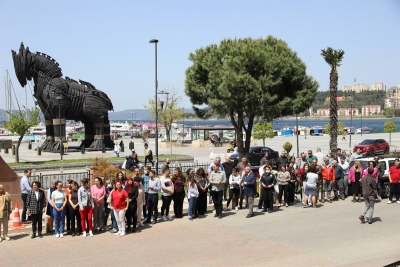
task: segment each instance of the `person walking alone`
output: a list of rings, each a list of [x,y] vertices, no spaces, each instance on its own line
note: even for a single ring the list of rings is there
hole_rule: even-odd
[[[149,161],[152,165],[153,166],[154,166],[153,157],[152,150],[149,148],[147,143],[144,144],[145,154],[145,166],[147,165],[147,161]]]
[[[374,211],[375,198],[378,196],[377,187],[375,179],[372,175],[374,171],[374,169],[372,168],[368,168],[368,175],[365,176],[360,179],[363,195],[364,196],[365,208],[362,214],[362,215],[359,216],[359,220],[363,223],[367,222],[372,225],[372,218]],[[369,217],[365,218],[366,215],[368,211],[370,212]]]

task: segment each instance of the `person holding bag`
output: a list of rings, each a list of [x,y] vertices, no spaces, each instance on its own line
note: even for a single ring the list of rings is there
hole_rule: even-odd
[[[0,184],[0,241],[5,240],[10,241],[10,237],[8,237],[8,220],[10,219],[10,215],[12,211],[11,206],[11,198],[8,192],[5,192],[3,185]],[[1,235],[1,229],[3,225],[3,235]]]
[[[36,237],[36,229],[38,233],[38,237],[42,238],[42,218],[43,214],[45,211],[45,206],[46,204],[44,191],[40,189],[40,184],[37,180],[32,183],[32,189],[28,194],[26,204],[27,202],[27,212],[29,217],[30,215],[32,222],[32,233],[31,237],[32,239]]]

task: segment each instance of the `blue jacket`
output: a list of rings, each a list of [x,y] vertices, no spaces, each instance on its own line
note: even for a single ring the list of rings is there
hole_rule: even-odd
[[[245,196],[255,196],[256,194],[256,178],[252,171],[250,173],[246,175],[246,173],[243,177],[241,181],[241,183],[245,182],[247,183],[243,188],[243,192]]]

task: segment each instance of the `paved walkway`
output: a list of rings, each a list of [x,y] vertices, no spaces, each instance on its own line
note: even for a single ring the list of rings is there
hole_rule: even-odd
[[[46,236],[42,239],[30,239],[29,233],[19,233],[12,236],[12,240],[8,242],[4,241],[0,243],[0,252],[1,266],[70,266],[75,263],[84,266],[253,266],[381,266],[400,260],[400,233],[399,229],[400,205],[396,204],[389,205],[384,202],[376,204],[374,224],[361,224],[357,218],[364,207],[363,203],[352,203],[348,200],[323,205],[317,209],[304,209],[298,205],[287,208],[282,208],[271,214],[255,212],[256,216],[246,219],[247,210],[224,212],[224,218],[219,220],[210,213],[204,218],[189,221],[187,217],[140,228],[140,232],[121,237],[106,233],[84,238],[67,236],[57,239],[53,236]]]

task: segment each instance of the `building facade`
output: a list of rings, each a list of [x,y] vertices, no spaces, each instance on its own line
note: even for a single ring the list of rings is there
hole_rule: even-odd
[[[381,112],[381,106],[379,105],[366,105],[361,107],[362,111],[362,116],[370,116],[379,115]]]

